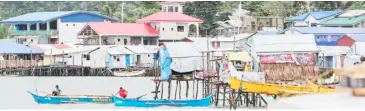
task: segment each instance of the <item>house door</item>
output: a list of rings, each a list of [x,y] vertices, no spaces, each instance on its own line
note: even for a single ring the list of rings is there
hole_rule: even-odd
[[[333,68],[333,56],[330,56],[326,57],[326,58],[328,62],[328,68]]]
[[[108,57],[108,66],[111,70],[113,67],[113,59],[112,55],[109,54]]]
[[[136,63],[137,61],[136,65],[140,65],[140,60],[141,62],[140,58],[141,60],[141,55],[137,55],[137,59]]]
[[[126,67],[129,67],[130,65],[130,55],[129,54],[125,55],[126,59],[125,57],[126,63]]]

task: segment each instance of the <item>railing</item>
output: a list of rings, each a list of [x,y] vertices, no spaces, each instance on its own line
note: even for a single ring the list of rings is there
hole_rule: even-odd
[[[11,32],[11,35],[16,36],[23,36],[38,35],[57,35],[58,33],[58,31],[56,30],[48,30],[50,31],[44,30],[28,30],[30,31],[23,30],[19,31],[21,30],[15,30]]]
[[[41,66],[43,62],[44,61],[28,60],[0,60],[0,68],[27,68],[37,66]]]

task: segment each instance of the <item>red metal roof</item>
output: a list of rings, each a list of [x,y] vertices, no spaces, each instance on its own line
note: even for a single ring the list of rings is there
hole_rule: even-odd
[[[138,20],[137,21],[138,23],[142,23],[159,22],[201,22],[199,23],[203,22],[203,20],[192,17],[188,15],[186,15],[180,12],[158,12],[156,13],[151,15]]]
[[[85,27],[89,26],[99,35],[126,35],[143,36],[159,36],[159,33],[153,28],[148,24],[130,23],[109,23],[103,22],[101,23],[88,23]],[[84,27],[83,29],[85,29]]]
[[[175,4],[184,4],[186,2],[184,1],[164,1],[166,2],[161,2],[161,4],[172,4],[170,5]]]
[[[52,46],[58,49],[62,49],[69,48],[71,47],[65,44],[52,44]]]

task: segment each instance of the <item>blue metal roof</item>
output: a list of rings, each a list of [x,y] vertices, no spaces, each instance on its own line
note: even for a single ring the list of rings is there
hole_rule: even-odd
[[[292,17],[286,19],[286,21],[304,21],[309,15],[313,16],[316,20],[320,20],[325,18],[328,17],[335,15],[336,15],[346,12],[344,11],[314,11],[316,12],[311,12],[307,13]]]
[[[331,35],[336,34],[365,34],[365,28],[348,28],[332,27],[290,27],[286,29],[285,30],[285,31],[290,30],[295,30],[303,34],[333,34]]]
[[[89,14],[98,16],[103,17],[112,21],[120,21],[118,20],[113,18],[98,14],[92,12],[80,11],[63,11],[59,12],[38,12],[30,13],[14,17],[1,21],[0,23],[7,24],[16,24],[33,23],[43,23],[48,21],[57,19],[63,17],[71,15],[83,13],[84,14]]]
[[[0,54],[31,54],[29,53],[38,54],[42,54],[43,52],[43,51],[29,47],[23,44],[18,44],[14,42],[10,39],[4,39],[0,40]]]
[[[357,42],[365,42],[365,35],[363,34],[348,34],[350,35],[346,35],[348,36]]]

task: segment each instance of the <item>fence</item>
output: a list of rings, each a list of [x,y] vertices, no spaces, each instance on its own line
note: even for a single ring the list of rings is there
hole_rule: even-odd
[[[0,60],[0,68],[28,68],[34,66],[41,66],[43,62],[44,61],[30,60]]]

